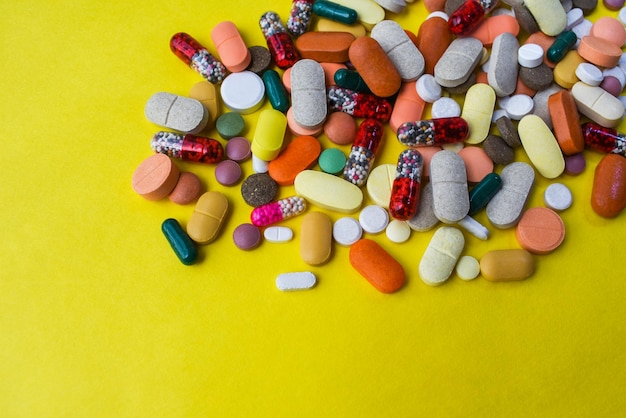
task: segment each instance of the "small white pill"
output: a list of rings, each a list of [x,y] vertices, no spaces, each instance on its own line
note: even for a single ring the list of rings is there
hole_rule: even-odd
[[[279,226],[272,226],[265,229],[263,234],[265,239],[269,242],[276,243],[284,243],[290,241],[293,237],[293,231],[289,227]]]
[[[617,18],[626,28],[626,7],[622,7],[619,11]]]
[[[461,108],[459,104],[453,99],[449,97],[442,97],[433,102],[431,109],[431,114],[433,118],[454,117],[458,117],[461,113]]]
[[[626,85],[626,75],[623,71],[619,66],[615,66],[617,67],[609,68],[605,68],[603,71],[603,77],[611,76],[616,78],[619,82],[622,88],[623,89]]]
[[[424,74],[419,77],[416,83],[416,90],[418,94],[425,102],[432,103],[441,97],[442,93],[442,89],[433,76],[429,74]]]
[[[316,276],[311,272],[292,272],[290,273],[284,273],[277,276],[276,281],[276,285],[279,290],[284,291],[289,291],[306,290],[312,288],[316,283]]]
[[[512,10],[504,7],[499,7],[495,9],[489,14],[492,16],[506,15],[510,16],[514,16],[514,14]]]
[[[362,209],[359,215],[359,222],[363,230],[368,233],[375,234],[379,233],[385,230],[389,222],[389,215],[386,209],[378,205],[369,205]]]
[[[603,76],[602,72],[599,68],[592,64],[588,63],[581,63],[576,67],[575,73],[579,80],[591,86],[599,86],[603,80]]]
[[[507,103],[505,109],[510,119],[515,120],[520,120],[524,116],[529,114],[533,111],[534,105],[533,99],[529,96],[524,94],[517,94],[512,96]]]
[[[547,207],[557,211],[562,211],[568,209],[572,205],[573,199],[571,191],[568,187],[561,183],[551,183],[546,189],[544,193],[544,201]]]
[[[479,276],[480,270],[480,265],[477,259],[471,256],[463,256],[459,258],[456,267],[456,271],[457,275],[460,279],[468,281],[474,279]]]
[[[464,218],[458,222],[458,225],[462,227],[469,232],[474,236],[479,239],[483,240],[487,240],[489,237],[489,233],[488,229],[476,220],[468,215]]]
[[[362,228],[360,222],[351,217],[342,217],[333,224],[333,238],[339,245],[349,246],[358,241],[362,236]]]
[[[269,161],[262,160],[257,157],[253,154],[252,157],[252,164],[253,172],[256,173],[264,173],[268,172]]]
[[[519,46],[521,47],[518,50],[518,62],[522,67],[531,68],[535,68],[543,62],[544,52],[543,48],[537,44],[530,43]]]
[[[567,22],[565,30],[569,30],[580,23],[581,23],[584,18],[584,17],[582,9],[578,8],[574,8],[572,9],[566,13],[567,21]]]
[[[401,243],[405,242],[409,239],[411,234],[411,230],[409,226],[406,222],[394,219],[388,225],[386,229],[386,235],[389,240],[395,243]]]
[[[511,97],[512,96],[502,96],[497,98],[497,103],[500,109],[506,109],[506,107]]]

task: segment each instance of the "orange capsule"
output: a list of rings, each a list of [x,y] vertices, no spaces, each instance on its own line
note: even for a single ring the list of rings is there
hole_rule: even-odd
[[[626,158],[620,155],[614,154],[606,154],[598,164],[595,171],[591,199],[591,205],[594,211],[599,215],[605,218],[615,218],[626,206]]]

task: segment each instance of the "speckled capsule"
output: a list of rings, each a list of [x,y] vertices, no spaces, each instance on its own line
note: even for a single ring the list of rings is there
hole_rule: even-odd
[[[437,118],[404,123],[399,126],[397,132],[397,137],[400,143],[407,146],[414,147],[421,147],[460,142],[466,139],[469,133],[469,126],[466,120],[460,117],[446,117],[442,118]]]
[[[328,90],[328,107],[330,111],[340,111],[359,118],[370,119],[375,119],[385,123],[391,118],[392,106],[386,99],[380,98],[372,94],[362,93],[345,88],[335,86],[331,86]]]
[[[606,153],[612,153],[626,156],[626,134],[620,132],[612,128],[605,127],[593,122],[587,122],[582,125],[582,129],[585,145],[592,149]]]
[[[400,153],[396,167],[396,174],[392,186],[389,207],[390,214],[394,219],[405,221],[413,218],[417,212],[419,201],[421,176],[423,164],[423,159],[419,151],[412,149],[407,149]]]
[[[303,34],[308,30],[313,12],[313,5],[316,0],[293,0],[289,18],[287,22],[287,30],[293,35],[297,37]]]
[[[360,187],[365,184],[372,168],[375,156],[381,144],[384,132],[384,128],[381,122],[374,119],[366,119],[360,124],[343,172],[343,178],[348,181]]]
[[[190,134],[183,135],[165,131],[158,131],[152,138],[150,143],[151,147],[155,152],[163,154],[186,161],[197,162],[209,164],[213,164],[222,161],[224,154],[224,149],[220,142],[211,138],[202,137]]]
[[[306,203],[304,199],[298,196],[292,196],[273,202],[271,202],[253,209],[251,216],[251,220],[252,224],[258,227],[262,227],[267,226],[303,213],[306,208]]]
[[[484,16],[490,12],[498,4],[498,0],[466,0],[450,16],[448,20],[448,26],[451,32],[456,36],[465,35],[469,33],[480,24]]]
[[[299,54],[292,39],[281,22],[277,13],[269,11],[262,15],[259,21],[260,27],[272,57],[277,66],[282,69],[287,69],[294,65],[300,58]]]
[[[225,78],[227,71],[226,67],[216,58],[210,53],[196,40],[191,36],[185,33],[181,32],[173,35],[170,41],[170,48],[175,55],[208,81],[215,84],[219,83]]]

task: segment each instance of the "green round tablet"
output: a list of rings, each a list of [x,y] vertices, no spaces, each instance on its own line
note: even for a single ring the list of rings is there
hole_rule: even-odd
[[[245,123],[243,117],[239,113],[233,112],[227,112],[218,117],[216,121],[216,128],[219,134],[222,138],[227,140],[241,135],[245,127]]]
[[[344,153],[340,149],[336,148],[328,148],[321,152],[318,161],[320,168],[325,172],[331,174],[337,174],[343,171],[347,159]]]

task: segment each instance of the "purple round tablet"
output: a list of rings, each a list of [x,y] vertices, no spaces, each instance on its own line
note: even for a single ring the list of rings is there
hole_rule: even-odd
[[[250,250],[256,248],[260,244],[261,238],[261,233],[259,229],[255,226],[249,223],[244,223],[236,227],[233,233],[233,240],[235,244],[239,249],[246,250]]]
[[[221,184],[225,186],[231,186],[237,183],[241,177],[242,173],[241,167],[237,162],[230,160],[222,160],[215,168],[215,176],[217,181]]]
[[[624,0],[603,0],[603,3],[606,8],[613,11],[618,10],[624,6]]]
[[[585,170],[586,166],[586,161],[582,153],[578,153],[569,156],[565,156],[565,173],[572,175],[579,175]]]
[[[600,87],[615,97],[619,96],[622,90],[622,86],[617,78],[613,76],[605,76],[603,80],[600,85]]]
[[[251,144],[246,138],[242,137],[234,137],[229,140],[226,145],[225,150],[227,157],[232,160],[239,162],[247,160],[251,155]]]

